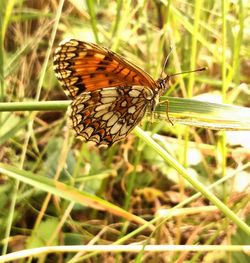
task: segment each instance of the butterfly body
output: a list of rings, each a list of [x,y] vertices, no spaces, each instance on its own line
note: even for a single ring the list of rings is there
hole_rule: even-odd
[[[154,81],[151,76],[138,67],[117,54],[105,48],[99,46],[95,44],[72,39],[60,44],[55,53],[54,62],[54,69],[57,77],[66,93],[72,100],[69,114],[72,126],[78,137],[85,141],[93,141],[99,144],[110,145],[125,138],[130,131],[140,122],[148,109],[153,110],[158,102],[159,98],[167,89],[167,78]]]

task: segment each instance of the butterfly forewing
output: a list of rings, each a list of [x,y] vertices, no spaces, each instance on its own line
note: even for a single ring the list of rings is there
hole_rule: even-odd
[[[57,77],[61,83],[66,93],[72,98],[86,91],[93,91],[101,88],[112,87],[129,86],[138,85],[151,87],[155,87],[155,82],[151,77],[151,76],[135,65],[129,62],[117,54],[105,48],[103,48],[95,44],[71,39],[71,40],[61,43],[56,50],[54,60],[54,68]]]

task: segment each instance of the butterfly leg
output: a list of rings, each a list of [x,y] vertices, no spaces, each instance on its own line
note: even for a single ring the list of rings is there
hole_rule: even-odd
[[[169,100],[167,99],[163,101],[158,102],[160,103],[163,104],[161,103],[166,103],[166,113],[168,121],[170,122],[173,127],[174,125],[174,124],[172,120],[170,118],[169,113],[168,115],[169,111]]]
[[[170,118],[168,112],[169,114],[169,100],[166,100],[166,112],[168,120],[171,124],[173,127],[174,125],[174,124]]]

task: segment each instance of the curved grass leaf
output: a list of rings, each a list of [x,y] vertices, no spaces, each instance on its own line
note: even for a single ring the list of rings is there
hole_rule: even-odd
[[[133,221],[139,224],[143,224],[148,223],[141,218],[134,215],[113,204],[109,203],[109,202],[98,197],[83,191],[81,191],[73,187],[46,177],[32,173],[32,172],[25,171],[12,166],[0,163],[0,173],[4,174],[11,177],[44,191],[55,195],[72,202],[76,202],[77,203],[85,206],[89,206],[96,209],[103,210],[107,211],[117,216],[122,217],[130,221]]]

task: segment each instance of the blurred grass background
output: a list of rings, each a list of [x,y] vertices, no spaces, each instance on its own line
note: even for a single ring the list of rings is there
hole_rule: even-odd
[[[99,149],[90,143],[84,144],[74,138],[73,133],[67,129],[65,112],[23,112],[0,112],[0,158],[1,164],[8,164],[8,172],[0,174],[0,241],[2,254],[40,246],[55,245],[136,243],[151,244],[191,244],[196,245],[249,244],[250,237],[202,196],[185,205],[193,210],[183,210],[176,216],[170,216],[162,223],[163,218],[153,221],[151,227],[136,231],[143,220],[150,221],[193,196],[196,192],[193,187],[148,144],[132,133],[122,142],[109,149]],[[249,107],[250,57],[249,44],[250,3],[246,1],[79,1],[12,1],[0,1],[1,14],[0,57],[0,96],[2,102],[18,102],[67,100],[53,72],[53,52],[60,41],[69,37],[97,43],[123,55],[157,79],[161,73],[164,60],[172,46],[173,51],[164,73],[169,74],[205,66],[209,69],[203,73],[175,76],[167,95],[172,97],[191,98],[198,96],[211,102],[222,102]],[[225,182],[212,188],[212,192],[244,221],[249,224],[249,182],[250,136],[248,131],[234,132],[213,131],[208,129],[189,127],[177,124],[173,126],[164,119],[153,123],[144,121],[141,126],[150,133],[157,142],[193,177],[208,186],[225,177]],[[159,253],[143,252],[139,254],[129,253],[106,253],[78,255],[71,253],[43,255],[38,258],[38,262],[114,262],[120,260],[124,262],[242,262],[249,262],[249,258],[243,253],[222,252],[163,252]],[[68,186],[65,192],[53,183],[55,179]],[[82,200],[77,203],[78,189],[83,193]],[[7,176],[15,172],[15,180]],[[108,200],[108,204],[99,200]],[[121,208],[129,213],[124,213]]]

